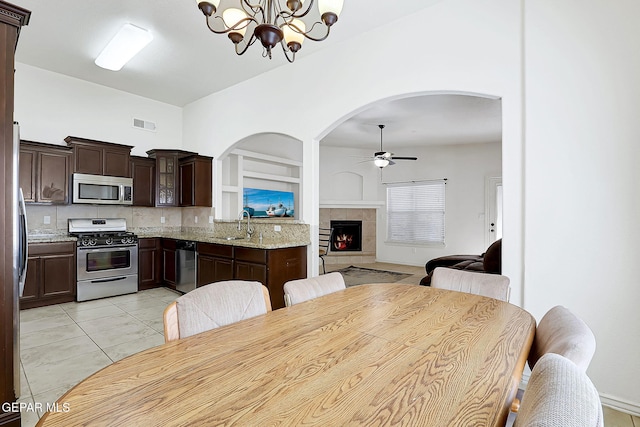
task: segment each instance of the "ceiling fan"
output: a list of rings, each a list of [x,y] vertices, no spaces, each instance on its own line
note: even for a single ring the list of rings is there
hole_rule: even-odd
[[[395,164],[394,160],[417,160],[417,157],[395,156],[394,157],[394,153],[388,152],[383,150],[382,145],[382,133],[385,126],[386,125],[380,124],[378,126],[380,129],[380,151],[374,153],[373,160],[375,165],[381,169],[389,165]]]

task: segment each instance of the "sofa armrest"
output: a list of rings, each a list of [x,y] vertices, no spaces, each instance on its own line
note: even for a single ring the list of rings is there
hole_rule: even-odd
[[[461,262],[465,261],[478,262],[482,262],[483,260],[482,256],[474,255],[450,255],[448,256],[439,257],[428,261],[425,266],[425,269],[428,275],[437,267],[450,267]]]

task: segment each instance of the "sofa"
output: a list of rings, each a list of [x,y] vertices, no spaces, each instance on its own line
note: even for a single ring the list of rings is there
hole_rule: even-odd
[[[478,255],[451,255],[439,257],[428,261],[425,266],[427,275],[421,280],[420,285],[426,286],[430,286],[431,279],[434,269],[438,267],[443,267],[474,272],[493,274],[502,274],[501,263],[501,245],[502,239],[498,239],[488,247],[485,253]]]

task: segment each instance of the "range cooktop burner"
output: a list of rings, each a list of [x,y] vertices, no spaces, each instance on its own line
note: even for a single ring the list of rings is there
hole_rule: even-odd
[[[118,237],[131,236],[135,236],[135,234],[131,232],[82,232],[78,233],[70,233],[70,235],[78,237],[93,237],[97,238],[102,237]]]
[[[89,246],[94,247],[120,245],[128,245],[137,244],[139,238],[134,233],[128,232],[107,232],[103,233],[69,233],[78,238],[78,246]]]
[[[89,218],[80,218],[76,219],[69,219],[69,234],[78,238],[78,247],[107,247],[117,245],[137,245],[138,237],[133,233],[126,231],[126,220],[122,218],[99,218],[95,219]]]
[[[96,247],[101,246],[128,245],[138,244],[138,236],[132,233],[123,234],[117,233],[112,234],[94,235],[88,234],[78,235],[78,246],[92,246]]]

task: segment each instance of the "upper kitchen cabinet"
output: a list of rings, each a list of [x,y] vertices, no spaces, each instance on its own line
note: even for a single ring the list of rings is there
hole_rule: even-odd
[[[21,141],[20,146],[19,169],[19,184],[24,194],[25,202],[31,203],[69,204],[69,181],[72,152],[70,148],[58,145],[47,144],[28,141]]]
[[[147,151],[148,156],[155,160],[156,189],[155,200],[155,205],[159,207],[164,206],[180,206],[180,201],[179,192],[180,188],[179,159],[196,155],[196,153],[179,150],[156,149]]]
[[[133,195],[133,206],[146,206],[151,207],[155,206],[155,194],[156,190],[155,185],[155,160],[150,158],[138,156],[131,156],[130,167],[132,175],[134,188]]]
[[[132,146],[111,143],[69,136],[65,140],[69,147],[73,148],[74,158],[73,172],[98,175],[122,177],[131,177],[130,164],[130,154]]]
[[[179,160],[179,181],[180,185],[179,192],[179,206],[195,206],[212,207],[212,157],[194,155]]]

